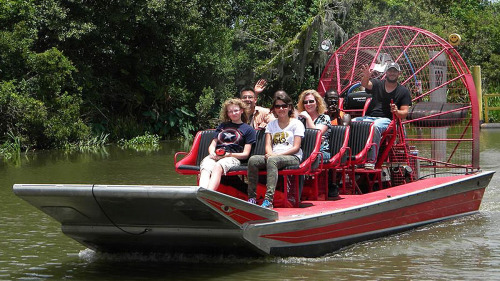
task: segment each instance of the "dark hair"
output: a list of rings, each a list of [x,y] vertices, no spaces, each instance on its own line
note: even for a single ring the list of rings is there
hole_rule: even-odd
[[[332,93],[337,95],[338,96],[339,96],[337,92],[338,91],[333,90],[335,89],[331,89],[327,91],[326,90],[325,97],[327,96],[327,95]]]
[[[274,93],[274,97],[277,97],[275,96],[279,94],[283,94],[287,95],[287,93],[283,90],[279,90]]]
[[[247,87],[249,86],[242,88],[239,93],[239,97],[241,98],[242,93],[246,91],[251,91],[253,94],[255,98],[256,96],[256,94],[253,88],[251,87]]]
[[[285,91],[280,91],[279,93],[275,93],[272,105],[271,111],[274,112],[275,108],[274,107],[276,103],[276,101],[280,100],[282,101],[289,106],[290,111],[289,109],[288,116],[290,117],[294,117],[294,113],[293,102],[292,100]]]

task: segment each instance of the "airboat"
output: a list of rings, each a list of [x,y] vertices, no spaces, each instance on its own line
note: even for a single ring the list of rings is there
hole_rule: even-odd
[[[280,185],[276,193],[274,210],[246,203],[245,185],[247,169],[245,165],[232,169],[216,191],[204,189],[195,183],[187,186],[168,186],[69,184],[15,184],[13,188],[15,194],[61,223],[62,232],[91,249],[102,252],[144,252],[261,255],[314,257],[326,254],[354,243],[404,231],[428,224],[477,213],[493,172],[482,171],[479,166],[479,109],[477,95],[471,72],[454,47],[442,38],[426,30],[404,26],[384,26],[361,32],[347,41],[331,55],[319,81],[318,90],[321,94],[332,88],[341,94],[341,110],[355,116],[362,115],[371,98],[359,86],[361,65],[369,64],[382,78],[385,64],[394,61],[402,67],[401,83],[411,90],[413,106],[406,120],[394,120],[378,145],[373,142],[374,127],[369,122],[353,122],[347,126],[334,126],[331,141],[331,159],[322,159],[318,151],[321,137],[317,130],[307,129],[302,146],[304,158],[300,165],[280,170]],[[207,153],[207,146],[213,135],[213,130],[197,132],[190,152],[180,152],[175,155],[175,169],[181,175],[198,175],[200,161]],[[379,145],[379,155],[374,169],[363,169],[369,148]],[[253,154],[263,153],[262,132],[258,132],[258,139],[252,150]],[[327,195],[330,185],[340,186],[340,196],[332,198]],[[259,185],[258,194],[263,197],[264,183]]]

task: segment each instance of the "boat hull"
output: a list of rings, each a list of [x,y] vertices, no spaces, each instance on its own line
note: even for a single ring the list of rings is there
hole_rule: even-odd
[[[472,214],[478,211],[486,187],[494,172],[482,172],[475,174],[429,179],[361,195],[346,195],[335,201],[304,201],[301,208],[280,208],[269,210],[220,193],[193,186],[128,186],[106,185],[46,185],[14,184],[14,193],[60,222],[62,230],[65,234],[93,250],[107,252],[142,252],[224,254],[293,256],[319,256],[353,243],[399,232],[441,220]]]
[[[398,194],[401,190],[409,187],[410,185],[402,186],[397,189],[389,189],[370,194],[363,200],[365,202],[355,206],[330,213],[287,222],[283,221],[272,225],[254,225],[255,230],[247,231],[246,236],[249,240],[259,241],[263,250],[273,255],[284,256],[305,256],[312,257],[325,254],[354,243],[408,230],[423,225],[443,220],[476,213],[479,209],[485,189],[484,183],[488,183],[489,179],[469,178],[447,182],[425,189],[419,189],[413,192]]]

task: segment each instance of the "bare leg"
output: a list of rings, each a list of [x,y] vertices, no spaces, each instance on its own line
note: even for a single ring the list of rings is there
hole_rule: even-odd
[[[210,179],[211,175],[211,171],[209,171],[205,169],[202,169],[200,173],[199,185],[203,187],[207,187],[209,184]]]
[[[223,170],[220,164],[216,164],[213,169],[212,172],[209,183],[207,188],[211,190],[215,190],[219,185],[221,180],[221,175],[222,177]]]

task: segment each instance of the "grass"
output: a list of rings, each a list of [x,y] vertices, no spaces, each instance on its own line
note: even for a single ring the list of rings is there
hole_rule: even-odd
[[[71,152],[75,151],[86,152],[91,152],[102,147],[108,143],[108,140],[109,134],[106,134],[102,133],[102,134],[83,140],[81,140],[75,143],[69,143],[64,145],[64,149]]]
[[[8,134],[9,139],[0,146],[0,157],[1,157],[5,160],[9,160],[20,157],[21,149],[21,138],[16,136],[11,132],[6,133]]]

